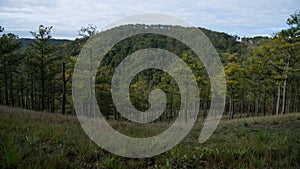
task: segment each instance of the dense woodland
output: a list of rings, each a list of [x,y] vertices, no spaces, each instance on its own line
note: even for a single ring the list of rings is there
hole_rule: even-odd
[[[200,28],[210,40],[215,47],[223,64],[227,83],[227,93],[225,113],[231,119],[243,116],[258,116],[274,114],[282,114],[299,111],[300,105],[300,11],[287,19],[288,28],[276,33],[271,37],[240,37]],[[34,39],[22,39],[0,26],[0,74],[1,78],[0,85],[0,104],[3,105],[28,109],[66,114],[74,114],[72,99],[72,74],[77,57],[86,41],[97,32],[93,24],[79,31],[80,38],[73,40],[56,40],[52,38],[51,33],[52,26],[46,26],[40,25],[36,30],[29,31]],[[115,45],[105,57],[99,68],[95,86],[97,99],[102,112],[107,118],[122,119],[114,107],[110,91],[110,83],[115,69],[126,56],[141,49],[150,48],[159,48],[171,51],[187,63],[192,70],[196,77],[200,93],[200,117],[204,117],[210,105],[210,82],[206,71],[201,61],[195,59],[195,54],[186,46],[177,40],[172,38],[154,34],[145,34],[126,39]],[[139,73],[132,82],[130,88],[130,97],[133,105],[139,110],[145,110],[149,108],[148,96],[151,90],[159,88],[166,92],[167,100],[167,108],[160,118],[161,121],[169,121],[176,117],[180,104],[180,92],[177,84],[171,76],[159,70],[150,69]],[[149,25],[147,29],[172,29],[172,26],[162,25]],[[123,27],[146,27],[146,25],[126,25]]]

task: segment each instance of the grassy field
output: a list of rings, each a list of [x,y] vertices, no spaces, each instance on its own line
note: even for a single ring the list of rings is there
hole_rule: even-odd
[[[208,141],[203,144],[197,143],[202,124],[198,122],[188,136],[178,145],[166,153],[151,158],[137,159],[133,159],[116,156],[102,149],[92,142],[84,132],[75,116],[64,116],[56,114],[43,113],[5,107],[0,107],[0,168],[108,168],[219,168],[300,168],[300,113],[289,114],[280,116],[274,116],[238,119],[229,121],[223,120],[219,125],[216,131]],[[121,132],[143,137],[143,133],[155,133],[168,127],[167,124],[157,123],[142,127],[126,122],[117,123],[111,122],[112,126]],[[146,132],[140,132],[141,129]]]

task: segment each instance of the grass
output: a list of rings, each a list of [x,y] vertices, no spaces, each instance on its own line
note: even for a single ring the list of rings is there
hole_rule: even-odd
[[[0,168],[108,168],[207,168],[300,168],[300,114],[296,113],[278,116],[272,116],[252,118],[245,118],[228,121],[222,120],[217,129],[209,140],[203,144],[197,143],[202,124],[198,122],[188,136],[179,144],[169,151],[157,156],[151,158],[135,159],[120,157],[103,150],[91,141],[82,129],[76,117],[72,116],[63,116],[59,114],[44,113],[5,107],[0,107]],[[157,123],[146,125],[141,127],[132,123],[124,122],[118,123],[110,120],[110,124],[116,129],[123,133],[130,135],[145,137],[145,133],[152,135],[167,128],[168,124]]]

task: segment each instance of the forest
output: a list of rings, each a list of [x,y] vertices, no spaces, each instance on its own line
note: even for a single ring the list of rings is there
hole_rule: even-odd
[[[286,22],[288,28],[274,33],[272,37],[239,37],[202,28],[199,28],[209,39],[217,51],[223,64],[226,76],[227,90],[226,105],[224,113],[230,119],[247,116],[262,116],[274,114],[283,114],[299,111],[300,95],[299,85],[300,77],[299,67],[300,55],[300,12],[290,15]],[[53,112],[65,114],[75,114],[72,102],[72,76],[77,57],[88,38],[97,33],[96,27],[92,25],[79,29],[79,38],[72,40],[63,40],[53,39],[51,32],[52,26],[40,25],[37,30],[29,31],[33,39],[23,39],[14,34],[10,33],[1,27],[0,74],[2,81],[0,81],[0,104],[8,106],[47,112]],[[97,100],[103,114],[108,118],[120,119],[121,117],[114,107],[110,91],[110,83],[114,70],[126,56],[141,49],[150,48],[159,48],[171,51],[187,63],[192,69],[196,77],[200,93],[200,115],[205,117],[210,104],[210,82],[205,68],[201,62],[193,60],[194,52],[177,40],[172,38],[153,34],[145,34],[126,39],[118,43],[106,55],[97,75],[95,84]],[[147,70],[138,74],[132,82],[130,88],[130,98],[133,105],[139,110],[146,111],[149,107],[148,98],[149,92],[158,87],[167,93],[167,107],[160,120],[168,121],[175,117],[180,103],[180,91],[174,80],[167,74],[159,70]],[[164,25],[150,25],[149,28],[154,29],[172,28],[172,26]],[[123,27],[146,27],[146,25],[126,25]]]
[[[76,65],[86,44],[99,33],[95,25],[88,25],[78,30],[78,36],[75,40],[57,39],[52,36],[54,25],[37,25],[36,30],[27,30],[32,38],[21,38],[2,25],[0,27],[0,168],[8,169],[17,168],[118,168],[122,169],[135,168],[167,169],[180,168],[300,168],[300,31],[300,10],[286,19],[286,27],[277,32],[270,32],[271,36],[241,37],[199,27],[215,48],[223,67],[226,80],[225,106],[222,117],[207,141],[199,142],[207,121],[212,100],[213,86],[205,66],[193,50],[177,39],[164,35],[152,33],[138,34],[122,40],[107,51],[96,71],[95,84],[90,83],[96,90],[82,95],[80,105],[73,104],[73,93]],[[141,140],[157,136],[174,126],[170,133],[179,137],[183,130],[178,124],[188,124],[183,121],[176,122],[181,116],[182,90],[174,77],[164,71],[152,68],[141,71],[134,77],[129,86],[129,98],[135,109],[146,112],[153,105],[150,98],[152,90],[161,89],[166,95],[166,105],[162,114],[154,122],[144,124],[132,122],[117,111],[112,94],[112,80],[119,65],[128,57],[138,51],[150,48],[156,48],[171,52],[188,65],[195,78],[199,92],[199,108],[198,117],[190,130],[179,143],[159,154],[134,158],[138,151],[126,156],[110,151],[109,146],[116,140],[119,146],[124,140],[105,135],[107,130],[100,130],[108,146],[99,145],[84,128],[90,124],[83,124],[75,110],[78,106],[85,112],[91,112],[95,105],[90,103],[88,98],[94,94],[98,105],[108,125],[115,131],[131,138],[137,138]],[[174,31],[179,28],[188,31],[192,28],[168,25],[129,24],[116,27],[124,29],[150,29]],[[170,136],[169,140],[153,140],[149,145],[162,147],[171,143],[174,138]],[[132,152],[133,148],[147,146],[126,145],[119,149]],[[85,59],[87,63],[93,63],[92,59]],[[133,68],[128,66],[124,71],[129,71]],[[88,68],[85,72],[93,72]],[[181,66],[176,69],[181,72]],[[185,109],[186,115],[189,109]],[[152,150],[146,149],[146,153]]]

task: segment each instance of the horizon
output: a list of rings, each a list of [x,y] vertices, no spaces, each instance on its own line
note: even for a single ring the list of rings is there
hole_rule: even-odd
[[[73,40],[79,37],[78,32],[80,28],[85,27],[89,24],[95,24],[99,31],[108,24],[114,21],[127,16],[144,13],[162,13],[175,16],[184,20],[195,26],[219,32],[223,32],[232,35],[236,35],[240,37],[270,36],[274,33],[278,32],[283,29],[287,28],[286,21],[289,16],[297,11],[300,5],[300,1],[296,0],[271,0],[267,2],[256,0],[250,3],[246,3],[238,0],[230,0],[222,1],[212,0],[208,2],[204,2],[197,0],[186,2],[182,0],[174,2],[172,0],[160,1],[153,1],[135,2],[131,0],[127,0],[123,1],[117,0],[110,1],[104,0],[100,2],[91,0],[85,2],[79,1],[61,1],[57,0],[53,1],[35,1],[23,0],[17,3],[13,1],[5,0],[0,2],[0,22],[2,27],[4,27],[6,32],[10,32],[15,34],[22,38],[31,38],[29,31],[37,31],[39,25],[53,26],[52,33],[53,38],[58,39],[66,39]]]
[[[242,37],[237,35],[233,35],[226,32],[224,32],[213,30],[206,28],[200,27],[196,27],[200,29],[205,29],[210,31],[219,33],[223,33],[227,34],[231,36],[236,36],[240,38],[249,38],[262,37],[266,37],[270,38],[271,37],[271,33],[270,35],[261,36],[263,35],[251,36],[244,36]],[[82,38],[79,34],[78,37],[71,38],[63,37],[62,38],[58,37],[53,37],[52,35],[51,39],[58,40],[67,40],[71,41],[79,38]],[[16,34],[19,38],[20,39],[28,39],[33,40],[36,39],[32,36],[21,37],[17,34]],[[5,30],[3,31],[5,32],[0,33],[0,34],[7,33],[11,33],[13,32],[9,32]],[[98,30],[97,29],[97,33],[103,32]],[[125,25],[120,25],[123,26]],[[170,25],[173,26],[175,25]],[[147,25],[146,23],[145,25]],[[53,27],[54,29],[54,26]]]

